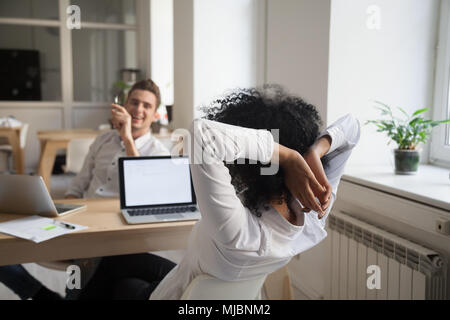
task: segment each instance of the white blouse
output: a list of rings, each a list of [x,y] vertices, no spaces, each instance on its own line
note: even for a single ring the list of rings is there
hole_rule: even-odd
[[[197,275],[208,274],[226,281],[234,281],[252,279],[271,273],[287,264],[292,257],[316,245],[326,237],[325,224],[326,218],[335,200],[339,182],[352,149],[359,140],[360,128],[358,120],[348,115],[338,120],[319,136],[328,135],[332,138],[331,148],[326,155],[329,161],[325,172],[332,187],[332,200],[326,215],[320,220],[316,212],[303,213],[298,200],[293,200],[290,207],[297,215],[297,225],[293,225],[284,218],[270,205],[261,205],[262,215],[259,219],[243,205],[231,183],[231,176],[223,162],[244,158],[268,163],[272,157],[274,142],[270,131],[243,128],[201,119],[194,121],[191,130],[193,140],[195,155],[190,154],[192,176],[198,204],[202,216],[191,232],[186,253],[182,261],[162,280],[149,299],[179,299],[189,284]],[[198,150],[202,150],[203,161],[200,161]]]

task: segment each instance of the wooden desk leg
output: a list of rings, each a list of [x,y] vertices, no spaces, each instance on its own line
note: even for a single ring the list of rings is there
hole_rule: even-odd
[[[25,152],[24,148],[20,148],[19,154],[20,162],[20,172],[18,173],[22,174],[25,174]]]
[[[25,174],[23,158],[24,157],[23,153],[23,149],[20,146],[20,140],[19,131],[15,132],[12,131],[8,136],[9,144],[11,145],[13,158],[14,158],[14,165],[17,173],[20,174]]]
[[[282,268],[267,276],[266,280],[263,287],[265,292],[265,294],[268,300],[293,300],[293,294],[289,275],[287,266]]]
[[[48,190],[50,191],[50,186],[51,174],[54,166],[56,155],[58,149],[66,149],[68,143],[65,141],[47,141],[41,144],[41,156],[38,169],[38,175],[42,176]]]
[[[16,134],[18,141],[19,144],[17,145],[19,146],[18,151],[17,158],[19,159],[18,163],[18,167],[16,169],[18,174],[25,174],[25,165],[24,148],[21,147],[20,134],[21,136],[21,130],[17,130],[16,133]]]

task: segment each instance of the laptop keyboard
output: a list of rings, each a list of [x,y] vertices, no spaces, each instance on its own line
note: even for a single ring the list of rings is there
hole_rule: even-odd
[[[198,209],[194,206],[179,206],[175,207],[165,207],[153,208],[137,209],[127,210],[128,214],[131,216],[142,216],[160,214],[180,213],[189,212],[193,212],[197,210]]]
[[[61,214],[68,211],[74,209],[72,208],[66,208],[60,207],[56,207],[57,213],[60,214]]]

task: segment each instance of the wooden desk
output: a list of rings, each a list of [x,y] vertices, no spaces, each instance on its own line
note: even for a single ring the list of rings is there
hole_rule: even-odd
[[[41,145],[41,154],[38,169],[38,175],[42,176],[47,187],[50,191],[51,179],[51,175],[55,161],[57,151],[60,149],[67,149],[69,141],[73,139],[94,138],[103,131],[88,129],[64,129],[62,130],[50,130],[38,131],[37,135]],[[170,138],[171,132],[169,131],[165,131],[157,134],[153,134],[154,137],[158,139],[166,139]]]
[[[23,126],[17,127],[0,127],[0,137],[5,137],[8,139],[8,143],[11,145],[13,158],[14,158],[15,169],[18,174],[25,174],[25,169],[24,150],[20,144],[20,137]]]
[[[88,229],[83,230],[45,241],[38,244],[31,241],[14,237],[0,233],[0,266],[14,264],[34,262],[42,262],[82,258],[106,256],[154,251],[183,249],[187,247],[188,237],[196,221],[172,222],[132,225],[127,224],[120,212],[120,204],[119,199],[69,199],[56,201],[63,203],[72,203],[87,204],[87,210],[62,217],[56,219],[87,226]],[[292,299],[293,295],[287,268],[284,267],[268,276],[264,288],[268,299]],[[11,214],[0,214],[0,222],[3,222],[23,217],[23,215]]]
[[[38,175],[42,176],[47,187],[50,191],[50,183],[51,175],[55,161],[56,153],[59,149],[67,149],[69,141],[73,139],[94,138],[100,133],[100,131],[88,129],[68,129],[66,130],[52,130],[38,131],[37,135],[41,145],[41,154],[38,169]]]
[[[22,263],[61,260],[146,252],[151,251],[182,249],[186,248],[189,234],[196,221],[172,222],[132,225],[127,224],[120,212],[120,204],[119,199],[73,199],[56,201],[63,203],[74,203],[87,204],[87,210],[61,217],[57,219],[90,227],[87,229],[45,241],[38,244],[28,240],[18,238],[0,233],[0,265],[6,265]],[[0,213],[0,223],[13,219],[24,217],[23,215]]]

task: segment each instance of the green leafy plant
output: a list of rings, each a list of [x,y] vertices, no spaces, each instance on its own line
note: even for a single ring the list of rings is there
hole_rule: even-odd
[[[374,120],[369,120],[364,124],[375,124],[378,128],[377,132],[386,132],[389,138],[390,138],[398,144],[398,149],[403,150],[415,150],[420,143],[425,143],[429,137],[433,128],[444,123],[450,123],[450,119],[438,121],[426,120],[420,115],[429,110],[429,108],[417,109],[411,116],[402,108],[398,107],[403,116],[403,120],[394,116],[393,112],[390,106],[378,101],[374,101],[378,106],[375,107],[381,111],[381,115],[388,119]]]
[[[117,103],[123,106],[126,101],[126,97],[130,88],[131,88],[131,85],[121,80],[116,82],[113,85],[115,90],[114,99],[114,103]]]
[[[121,91],[125,91],[131,88],[131,85],[130,85],[125,82],[121,80],[119,81],[118,81],[113,84],[115,88]]]

